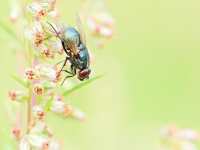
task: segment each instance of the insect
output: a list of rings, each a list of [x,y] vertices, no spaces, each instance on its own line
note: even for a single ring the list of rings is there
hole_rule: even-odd
[[[77,23],[79,30],[80,31],[77,30],[73,27],[65,27],[61,35],[59,34],[52,24],[48,23],[54,31],[59,39],[61,40],[62,46],[66,54],[65,60],[59,73],[63,71],[67,73],[69,74],[63,79],[62,85],[64,84],[65,80],[76,75],[79,80],[82,81],[89,78],[90,72],[91,74],[90,65],[90,58],[88,50],[86,46],[85,37],[82,29],[81,22],[79,18],[77,18]],[[65,66],[68,61],[71,65],[69,70],[64,69]]]

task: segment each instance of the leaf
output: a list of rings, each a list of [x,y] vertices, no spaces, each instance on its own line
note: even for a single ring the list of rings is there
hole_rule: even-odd
[[[13,79],[18,83],[26,88],[28,87],[28,83],[19,77],[15,75],[11,75],[12,79]]]
[[[2,29],[7,33],[13,38],[18,41],[19,41],[18,37],[16,35],[13,30],[4,23],[1,21],[0,22],[0,28]]]
[[[45,107],[45,111],[49,111],[52,104],[53,98],[53,96],[51,96],[51,97],[46,103],[44,109]]]
[[[97,76],[92,78],[86,81],[74,86],[74,87],[71,88],[64,92],[63,91],[63,96],[67,96],[73,92],[91,83],[94,81],[96,81],[96,80],[101,78],[102,76],[103,78],[103,75],[99,75]]]

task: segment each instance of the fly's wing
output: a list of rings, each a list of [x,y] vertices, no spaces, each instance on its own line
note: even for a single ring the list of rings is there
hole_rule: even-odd
[[[70,41],[65,41],[67,44],[68,49],[69,49],[72,56],[74,56],[78,54],[78,48],[75,44]]]
[[[55,34],[56,38],[57,36],[62,42],[62,38],[65,28],[67,27],[63,25],[65,24],[59,23],[52,23],[54,24],[47,22],[48,26],[48,30],[52,33]]]
[[[86,44],[86,39],[85,32],[84,32],[82,23],[80,15],[77,14],[76,21],[78,30],[80,34],[81,43],[82,42],[85,46]]]

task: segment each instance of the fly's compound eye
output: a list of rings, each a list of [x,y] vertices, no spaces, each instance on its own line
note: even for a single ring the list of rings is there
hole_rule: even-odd
[[[80,70],[78,75],[78,79],[82,81],[83,80],[89,78],[89,76],[91,72],[91,70],[89,69],[83,69],[85,70]]]

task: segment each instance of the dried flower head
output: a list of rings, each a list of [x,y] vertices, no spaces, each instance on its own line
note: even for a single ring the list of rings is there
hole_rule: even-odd
[[[33,88],[34,93],[37,95],[43,95],[44,93],[44,87],[40,84],[35,84]]]

